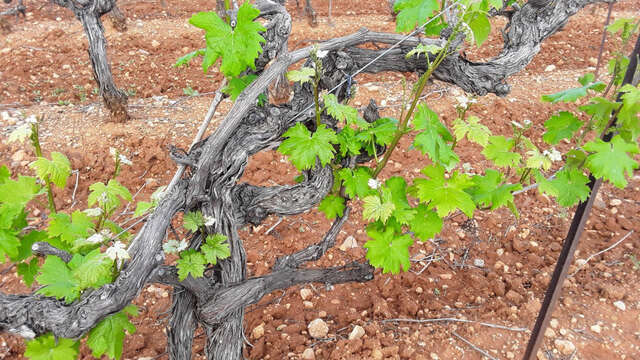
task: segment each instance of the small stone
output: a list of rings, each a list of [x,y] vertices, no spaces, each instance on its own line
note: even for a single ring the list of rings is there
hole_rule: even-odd
[[[153,48],[160,46],[160,44],[157,40],[153,39],[151,43],[152,47],[155,47]]]
[[[313,302],[309,301],[303,301],[303,306],[308,309],[310,309],[314,307],[314,306]]]
[[[618,199],[612,199],[610,202],[610,206],[614,207],[615,206],[620,206],[622,204],[622,200]]]
[[[499,257],[503,255],[504,253],[504,249],[502,248],[500,248],[496,250],[496,253]]]
[[[544,336],[550,338],[552,338],[556,336],[555,331],[553,329],[549,328],[548,327],[545,331]]]
[[[365,333],[365,331],[363,327],[359,325],[356,325],[351,332],[348,337],[349,340],[360,339]]]
[[[570,355],[574,353],[576,349],[575,345],[570,341],[561,339],[556,339],[554,342],[556,348],[564,355]]]
[[[24,161],[27,155],[25,150],[20,149],[13,154],[11,158],[13,162],[19,162]]]
[[[306,348],[302,354],[301,357],[301,359],[306,360],[315,360],[315,354],[312,348]]]
[[[252,332],[252,336],[254,339],[258,339],[262,337],[263,336],[265,331],[264,327],[264,323],[261,324],[253,329]]]
[[[626,309],[626,304],[622,301],[615,301],[613,304],[616,308],[622,311],[625,311]]]
[[[439,275],[441,279],[446,280],[451,280],[453,276],[452,274],[448,273],[444,274],[441,274]]]
[[[546,67],[544,71],[546,72],[550,72],[555,70],[556,68],[556,66],[552,64]]]
[[[550,323],[549,323],[552,328],[557,329],[559,325],[559,321],[556,319],[554,318],[550,320]]]
[[[371,354],[372,358],[375,360],[381,360],[385,357],[380,349],[374,349]]]
[[[515,354],[512,352],[508,351],[506,354],[506,357],[509,359],[513,359],[515,358]]]
[[[417,287],[415,290],[416,293],[418,294],[422,294],[424,290],[423,289],[422,287]]]
[[[435,353],[430,353],[430,358],[433,360],[439,360],[439,356]]]
[[[591,331],[595,332],[596,333],[600,334],[602,330],[600,326],[601,325],[595,324],[590,327]]]
[[[345,251],[352,248],[357,248],[358,246],[357,242],[353,236],[348,236],[345,240],[339,247],[340,250]]]
[[[317,339],[326,337],[327,333],[328,335],[329,328],[325,321],[320,318],[317,318],[309,323],[308,328],[309,333],[312,337]]]
[[[485,264],[484,260],[480,258],[476,258],[475,260],[474,258],[474,266],[478,267],[482,267],[481,268],[485,266]]]
[[[308,300],[312,298],[313,294],[313,293],[310,289],[304,288],[300,290],[300,295],[303,301],[304,300]]]

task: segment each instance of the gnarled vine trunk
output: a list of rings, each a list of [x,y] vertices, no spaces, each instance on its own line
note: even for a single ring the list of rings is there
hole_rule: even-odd
[[[291,27],[291,19],[282,5],[269,0],[257,0],[256,5],[267,20],[264,51],[256,63],[257,79],[240,95],[224,120],[214,133],[176,161],[191,165],[191,173],[177,183],[162,200],[143,228],[138,232],[129,249],[132,258],[114,283],[103,286],[69,305],[42,296],[0,294],[0,329],[29,337],[52,331],[56,336],[74,338],[82,336],[105,317],[122,309],[134,299],[146,283],[157,282],[174,286],[171,314],[167,328],[168,352],[171,359],[190,359],[193,334],[197,326],[203,326],[207,339],[207,359],[242,359],[242,325],[244,309],[272,291],[308,282],[337,283],[369,281],[373,278],[373,268],[367,263],[353,263],[345,266],[321,269],[301,269],[305,263],[319,259],[334,245],[335,239],[350,213],[348,205],[343,216],[336,219],[327,233],[313,245],[277,260],[270,274],[247,279],[245,249],[237,230],[247,224],[259,224],[270,214],[285,216],[301,213],[315,207],[333,187],[333,169],[319,165],[304,173],[304,180],[300,184],[265,187],[239,183],[250,156],[278,145],[284,132],[298,122],[306,122],[314,118],[313,91],[310,84],[294,84],[292,101],[278,105],[256,106],[256,99],[293,64],[308,57],[313,49],[309,47],[288,52],[286,46]],[[434,74],[438,79],[455,84],[466,91],[480,95],[491,93],[506,95],[511,89],[505,81],[511,75],[523,69],[539,50],[541,42],[562,27],[570,16],[594,0],[552,1],[541,7],[526,5],[512,14],[506,34],[503,52],[486,63],[473,63],[456,52],[447,57]],[[425,61],[405,57],[418,43],[444,45],[443,39],[408,38],[392,49],[367,50],[356,46],[367,43],[396,44],[405,36],[374,32],[363,29],[354,34],[320,43],[318,49],[330,51],[323,61],[320,90],[336,89],[338,100],[344,100],[348,91],[345,74],[364,72],[397,71],[422,73],[428,68]],[[216,221],[205,229],[210,233],[222,233],[228,237],[231,255],[202,278],[179,281],[175,267],[163,265],[162,243],[171,220],[177,212],[199,210]],[[87,1],[88,5],[74,11],[90,34],[98,34],[93,40],[98,46],[89,51],[104,57],[93,62],[97,79],[112,84],[101,89],[112,91],[114,103],[126,104],[126,96],[120,98],[110,75],[100,77],[107,69],[104,38],[98,14],[106,13],[113,1]],[[373,101],[365,110],[364,119],[371,122],[379,118]],[[198,248],[207,234],[195,233],[190,240],[190,247]],[[337,125],[325,114],[321,114],[323,122],[333,127]],[[75,9],[71,2],[55,0],[58,4]],[[362,158],[352,158],[349,165],[369,160]],[[43,247],[42,253],[56,253]]]

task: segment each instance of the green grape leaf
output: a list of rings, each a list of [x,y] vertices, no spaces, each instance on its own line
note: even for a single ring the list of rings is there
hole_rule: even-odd
[[[308,67],[303,67],[298,70],[294,70],[287,72],[286,76],[288,80],[295,82],[299,82],[302,84],[312,81],[315,75],[315,69]]]
[[[491,136],[491,132],[488,127],[480,123],[480,119],[478,117],[471,115],[465,121],[459,118],[453,121],[454,134],[457,141],[462,140],[466,135],[469,140],[478,144],[484,147],[489,143],[489,137]]]
[[[316,163],[316,158],[319,158],[322,166],[326,165],[334,158],[335,149],[331,144],[337,143],[338,139],[335,133],[332,129],[328,129],[324,124],[320,125],[312,135],[307,128],[299,122],[282,135],[288,139],[283,141],[278,149],[283,154],[289,156],[290,160],[299,171],[313,168]]]
[[[370,169],[367,167],[358,167],[353,170],[348,168],[341,169],[338,173],[338,179],[342,180],[345,190],[345,194],[352,198],[358,197],[363,198],[370,195],[375,194],[375,192],[369,185],[369,180],[372,179]]]
[[[89,188],[91,192],[88,197],[88,206],[92,206],[97,203],[107,212],[115,210],[121,203],[120,198],[124,200],[130,201],[132,200],[132,196],[126,187],[122,186],[117,180],[111,179],[106,186],[104,183],[99,182],[92,184]]]
[[[64,298],[66,303],[69,304],[79,297],[81,289],[78,285],[75,277],[73,277],[72,272],[64,261],[57,257],[49,254],[40,270],[40,274],[36,278],[39,284],[46,285],[37,291],[37,293],[47,296],[53,296],[59,299]]]
[[[544,124],[546,131],[542,139],[549,144],[554,145],[563,139],[571,139],[575,132],[583,126],[583,122],[570,112],[562,111],[555,115],[554,115],[548,120]]]
[[[639,151],[637,143],[630,143],[625,141],[620,135],[616,135],[609,144],[599,139],[586,143],[583,148],[587,151],[593,153],[587,156],[586,167],[593,173],[595,177],[601,177],[610,182],[619,188],[623,188],[627,185],[627,181],[625,177],[625,171],[628,176],[632,176],[634,169],[638,168],[638,163],[631,157],[627,154],[637,154]]]
[[[413,218],[409,223],[409,226],[411,230],[418,239],[422,241],[426,241],[432,238],[442,230],[444,223],[442,218],[438,216],[434,210],[430,210],[425,204],[420,204],[415,208],[416,212]]]
[[[443,47],[432,44],[418,44],[415,48],[409,51],[405,56],[406,59],[410,59],[412,56],[417,55],[416,58],[419,58],[421,54],[424,54],[426,59],[428,59],[429,54],[434,55],[435,55],[443,49],[441,48]]]
[[[582,169],[570,168],[564,168],[556,174],[553,179],[548,180],[538,172],[535,175],[536,181],[539,185],[539,192],[548,194],[557,198],[558,204],[564,207],[569,207],[574,205],[581,201],[585,201],[590,194],[590,190],[588,186],[589,178],[583,174]]]
[[[542,169],[547,170],[551,167],[552,163],[551,159],[545,155],[540,153],[537,149],[533,149],[526,152],[527,156],[525,163],[526,163],[525,167],[536,169]]]
[[[188,230],[192,232],[196,232],[199,228],[204,226],[205,220],[203,214],[198,210],[194,212],[188,212],[184,214],[183,219],[183,227]]]
[[[71,168],[70,163],[66,156],[58,152],[51,152],[51,161],[43,157],[39,157],[28,166],[35,170],[38,177],[43,180],[48,176],[50,181],[54,183],[58,188],[65,188],[67,180],[71,173]]]
[[[501,0],[489,0],[489,5],[497,10],[501,10],[503,7],[503,1]]]
[[[611,117],[612,113],[620,107],[620,103],[613,102],[605,98],[601,97],[592,97],[589,104],[581,106],[579,109],[592,116],[596,123],[596,129],[600,132],[604,130],[605,126],[607,126]]]
[[[112,359],[121,360],[123,349],[123,342],[125,335],[125,330],[130,334],[135,333],[136,327],[130,322],[127,314],[137,314],[137,308],[133,305],[129,305],[122,311],[111,315],[105,318],[96,325],[89,333],[87,340],[87,345],[92,351],[93,357],[100,358],[103,354]]]
[[[254,74],[251,74],[240,77],[235,77],[229,80],[229,84],[226,87],[222,89],[222,92],[230,96],[231,100],[235,101],[245,88],[251,84],[258,76]]]
[[[230,250],[229,245],[227,241],[227,236],[221,234],[217,234],[211,235],[212,234],[206,236],[206,242],[202,245],[200,249],[207,263],[214,265],[218,263],[216,262],[221,259],[227,259],[230,255]]]
[[[413,145],[420,150],[423,154],[427,154],[434,163],[443,163],[448,169],[460,160],[447,143],[449,141],[453,141],[453,136],[446,127],[440,122],[436,113],[423,104],[420,104],[416,110],[413,121],[413,124],[416,130],[422,130],[415,138]]]
[[[261,43],[266,41],[259,33],[267,30],[259,23],[252,21],[261,13],[248,2],[244,2],[238,10],[236,27],[232,28],[214,12],[200,12],[192,16],[189,22],[193,25],[204,30],[207,44],[203,66],[205,73],[221,56],[222,60],[220,70],[226,77],[235,77],[249,67],[255,70],[255,60],[262,51]]]
[[[621,38],[625,39],[629,37],[636,21],[635,19],[631,18],[619,18],[607,26],[607,31],[611,34],[615,34],[622,31]]]
[[[78,355],[79,342],[70,339],[62,338],[58,338],[56,339],[52,333],[47,333],[27,342],[26,348],[24,356],[32,360],[76,360]]]
[[[9,178],[10,180],[11,173],[9,169],[8,169],[6,165],[2,165],[1,167],[0,165],[0,184],[2,184],[8,180]]]
[[[489,35],[491,30],[491,25],[487,17],[487,14],[483,12],[476,12],[474,18],[467,23],[471,29],[476,45],[479,47],[485,42]]]
[[[619,91],[624,94],[622,96],[623,104],[618,114],[618,121],[620,134],[629,142],[634,142],[640,133],[640,122],[638,119],[638,113],[640,113],[640,89],[629,84],[625,84]]]
[[[503,135],[491,136],[489,139],[489,144],[483,149],[482,153],[486,158],[494,162],[497,166],[504,167],[515,167],[521,159],[521,155],[510,151],[514,148],[516,142],[512,139],[506,139]]]
[[[589,73],[579,79],[579,82],[584,86],[565,90],[553,94],[547,95],[542,95],[542,101],[554,103],[561,102],[574,102],[580,98],[587,96],[587,90],[593,90],[597,92],[601,92],[605,89],[606,85],[602,81],[594,82],[595,76]]]
[[[403,177],[394,176],[388,179],[385,183],[386,189],[382,189],[384,191],[388,190],[390,192],[392,201],[394,205],[393,216],[399,223],[408,225],[415,215],[415,210],[412,209],[407,200],[407,185]]]
[[[70,217],[68,214],[60,213],[50,214],[51,219],[48,231],[49,237],[57,237],[59,236],[62,241],[69,245],[73,245],[78,239],[86,239],[89,235],[89,230],[94,228],[94,224],[89,216],[81,211],[75,210]]]
[[[366,257],[373,266],[382,268],[384,274],[388,272],[395,274],[400,272],[401,266],[406,271],[410,268],[409,253],[408,249],[413,243],[413,239],[408,235],[396,235],[394,229],[387,227],[383,232],[378,230],[373,227],[368,227],[367,233],[371,239],[365,243],[363,247],[367,249]]]
[[[387,145],[391,143],[397,131],[397,120],[392,118],[380,118],[373,123],[371,127],[362,131],[355,136],[357,140],[370,144]]]
[[[377,195],[373,195],[367,196],[363,198],[363,218],[371,220],[381,220],[384,224],[391,216],[395,208],[395,206],[392,201],[390,192],[385,194],[383,191],[383,200]]]
[[[340,147],[340,154],[343,158],[348,154],[352,156],[359,155],[361,149],[363,145],[361,141],[356,138],[356,133],[354,129],[350,127],[344,127],[337,135],[337,141]]]
[[[138,217],[143,215],[155,207],[154,203],[150,202],[147,202],[141,201],[136,204],[136,208],[133,215],[134,217]]]
[[[190,275],[195,278],[202,277],[205,269],[206,260],[203,254],[193,249],[189,249],[181,253],[180,258],[176,261],[176,265],[178,269],[179,280],[182,281]]]
[[[37,274],[39,270],[39,264],[38,260],[35,256],[30,262],[25,262],[17,264],[17,273],[22,276],[22,279],[26,286],[30,287],[34,281]]]
[[[94,288],[98,288],[113,281],[112,274],[113,261],[107,257],[104,253],[101,253],[98,247],[84,256],[76,253],[69,263],[69,267],[72,271],[72,276],[76,279],[75,283],[82,289],[93,287]]]
[[[334,219],[343,215],[345,207],[345,201],[343,197],[334,195],[327,195],[320,203],[318,209],[319,210],[324,213],[327,219]]]
[[[36,182],[36,177],[19,176],[18,180],[6,179],[0,186],[0,203],[12,203],[23,207],[36,196],[39,195],[42,188]]]
[[[20,239],[16,236],[20,231],[13,231],[5,229],[0,229],[0,263],[4,263],[6,254],[10,258],[14,258],[18,256],[20,244]]]
[[[337,98],[334,94],[328,93],[323,96],[324,105],[328,114],[332,117],[339,121],[344,121],[349,126],[354,124],[357,128],[364,129],[369,128],[371,125],[359,116],[357,109],[350,106],[339,103]]]
[[[417,26],[424,24],[440,7],[437,0],[397,0],[394,5],[394,12],[398,13],[396,20],[396,32],[408,32],[413,30]]]
[[[188,66],[192,59],[199,56],[204,56],[205,54],[206,49],[198,49],[183,56],[177,59],[176,63],[172,65],[175,67]]]
[[[489,207],[493,210],[503,206],[507,206],[511,209],[515,209],[514,200],[512,192],[522,189],[522,184],[506,184],[500,185],[503,181],[502,174],[494,169],[487,169],[484,176],[476,175],[472,178],[474,186],[466,189],[466,192],[472,195],[474,202],[482,206]]]
[[[414,185],[410,188],[410,192],[416,196],[423,203],[428,203],[429,209],[436,208],[438,216],[442,218],[449,215],[458,209],[465,213],[468,217],[472,217],[475,209],[475,204],[471,196],[463,190],[474,185],[468,175],[456,173],[455,171],[447,181],[444,176],[445,168],[439,165],[425,167],[421,172],[430,179],[419,178],[414,180]]]

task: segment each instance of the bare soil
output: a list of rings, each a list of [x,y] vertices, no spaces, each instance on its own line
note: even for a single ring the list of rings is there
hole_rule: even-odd
[[[461,336],[498,359],[521,358],[525,347],[533,325],[574,211],[558,207],[553,200],[529,190],[515,199],[522,216],[518,220],[506,210],[494,212],[478,211],[474,222],[461,215],[452,217],[435,240],[411,247],[412,265],[410,271],[394,276],[377,272],[373,282],[332,286],[314,284],[274,293],[247,309],[244,326],[249,343],[244,352],[249,359],[300,359],[305,349],[311,348],[318,359],[479,359],[483,356],[460,340]],[[118,179],[144,201],[157,187],[168,183],[176,168],[167,155],[167,145],[188,147],[222,78],[215,70],[204,76],[198,64],[183,68],[171,67],[179,56],[204,46],[202,32],[186,23],[191,14],[211,7],[207,0],[172,1],[167,9],[155,1],[120,1],[120,6],[129,20],[129,30],[120,34],[105,20],[110,57],[116,83],[130,94],[131,121],[125,124],[107,123],[108,114],[95,92],[83,29],[70,12],[44,1],[28,1],[27,20],[8,19],[13,31],[0,37],[0,109],[10,116],[1,120],[0,164],[8,165],[14,173],[30,173],[27,164],[34,159],[32,151],[6,142],[7,134],[32,114],[44,116],[42,135],[45,151],[61,151],[69,157],[79,176],[57,195],[59,209],[71,211],[85,207],[89,184],[107,180],[114,168],[108,149],[117,148],[134,163],[124,169]],[[549,359],[640,359],[640,220],[640,172],[636,172],[626,190],[603,186],[575,257],[585,260],[633,231],[620,245],[591,259],[582,269],[574,265],[543,347]],[[470,110],[497,134],[510,134],[511,121],[533,121],[530,137],[540,142],[544,122],[558,107],[538,102],[541,95],[574,86],[579,75],[594,71],[607,5],[589,6],[571,19],[563,31],[544,42],[541,52],[525,70],[508,80],[514,90],[503,99],[489,94]],[[267,273],[277,257],[316,243],[331,224],[317,211],[282,219],[270,217],[261,226],[243,228],[250,277]],[[294,49],[325,39],[350,33],[361,27],[390,32],[395,26],[384,1],[334,0],[331,25],[327,19],[328,0],[314,1],[320,24],[312,28],[291,0],[288,8],[295,18],[289,49]],[[135,301],[142,313],[134,321],[138,331],[126,338],[123,359],[166,358],[164,328],[171,295],[168,287],[147,286]],[[362,106],[374,97],[385,116],[399,116],[403,75],[415,80],[412,74],[359,75],[355,106]],[[265,152],[252,157],[242,181],[266,185],[289,182],[297,174],[279,153]],[[334,266],[364,259],[366,236],[358,205],[336,240],[339,246],[351,235],[359,246],[344,251],[336,247],[310,266]],[[412,178],[427,162],[416,150],[396,151],[381,178],[399,175]],[[453,87],[436,81],[427,88],[429,105],[449,124],[455,117]],[[506,23],[498,18],[489,41],[479,50],[466,52],[469,57],[480,61],[500,52],[502,40],[498,27]],[[0,359],[20,359],[24,340],[5,333],[0,334]],[[477,146],[463,141],[457,153],[479,173],[488,165]],[[28,292],[8,263],[0,265],[1,291],[19,293]],[[614,18],[639,15],[640,3],[626,0],[614,5]],[[326,338],[314,339],[306,332],[309,321],[324,318],[330,329]],[[472,322],[388,322],[392,319],[436,319],[453,318]],[[204,339],[200,332],[193,349],[194,359],[203,359]],[[220,122],[232,104],[225,100],[216,114],[212,128]],[[574,355],[564,353],[556,340],[568,340],[577,347]],[[366,334],[359,339],[347,340],[355,325],[363,326]],[[603,57],[608,60],[619,41],[609,39]],[[300,297],[302,287],[313,292],[306,302]],[[200,92],[200,96],[184,96],[187,87]],[[90,358],[89,348],[81,346],[82,358]],[[624,301],[625,311],[613,306],[614,301]],[[34,220],[43,213],[34,208],[32,213]],[[405,139],[401,147],[407,149],[410,141]]]

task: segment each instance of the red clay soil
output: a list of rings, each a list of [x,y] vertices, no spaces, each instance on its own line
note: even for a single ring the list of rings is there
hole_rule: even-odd
[[[532,327],[574,211],[563,207],[532,190],[515,198],[522,217],[517,219],[507,211],[477,212],[473,221],[462,215],[452,216],[435,240],[411,246],[412,269],[398,275],[376,273],[375,280],[367,283],[330,286],[315,284],[274,292],[247,309],[245,320],[247,359],[302,359],[304,353],[317,359],[479,359],[483,356],[460,339],[467,340],[497,359],[521,358]],[[0,37],[0,112],[6,112],[1,121],[0,164],[8,165],[13,173],[30,173],[27,164],[34,159],[33,151],[6,142],[7,135],[30,114],[46,116],[42,126],[43,148],[67,154],[78,173],[78,187],[74,195],[75,175],[66,189],[57,192],[58,208],[68,212],[85,207],[89,184],[108,179],[114,168],[108,149],[115,146],[134,163],[124,168],[118,179],[142,200],[171,179],[176,168],[167,155],[167,145],[188,147],[222,77],[214,71],[204,76],[198,63],[184,68],[171,67],[179,56],[204,46],[202,32],[187,24],[190,14],[209,9],[210,0],[171,1],[166,9],[157,1],[119,1],[130,22],[128,32],[117,33],[106,20],[109,53],[116,83],[130,94],[131,122],[118,125],[106,122],[107,114],[95,93],[83,30],[70,12],[45,1],[27,1],[27,20],[9,19],[13,32]],[[574,264],[543,346],[548,359],[640,359],[640,237],[640,173],[636,172],[626,190],[603,186],[575,257],[584,260],[634,231],[619,245],[591,259],[582,268]],[[509,80],[514,91],[504,98],[486,96],[470,110],[497,134],[511,134],[511,122],[529,120],[535,124],[528,135],[542,148],[543,123],[555,110],[572,108],[539,103],[540,95],[574,86],[579,75],[594,71],[607,5],[588,6],[569,21],[564,30],[548,39],[530,65]],[[260,226],[242,229],[250,277],[268,273],[276,258],[317,242],[331,224],[319,212],[284,218],[270,217]],[[320,23],[313,29],[291,0],[287,6],[295,18],[289,49],[295,49],[322,39],[345,35],[361,27],[392,32],[394,25],[385,1],[334,0],[331,25],[327,20],[328,0],[313,1]],[[142,314],[133,320],[138,330],[126,338],[123,359],[166,359],[164,329],[171,295],[169,287],[150,285],[135,300]],[[402,74],[359,75],[356,107],[374,97],[385,116],[399,116]],[[355,248],[334,248],[310,267],[334,266],[364,260],[366,236],[360,208],[357,204],[337,240],[339,246],[350,236],[358,243]],[[262,152],[251,158],[242,181],[265,185],[291,182],[297,171],[277,152]],[[427,162],[416,150],[396,151],[380,179],[396,175],[412,178]],[[429,86],[427,102],[449,125],[455,116],[454,88],[437,81]],[[456,147],[462,163],[469,163],[477,173],[489,165],[475,145],[464,141]],[[501,51],[500,19],[496,19],[490,40],[480,49],[466,52],[473,60],[485,59]],[[4,333],[0,335],[0,359],[19,359],[24,349],[23,339]],[[18,293],[33,291],[22,284],[9,263],[0,265],[2,292]],[[640,3],[628,0],[615,5],[614,18],[639,15]],[[330,328],[326,337],[314,340],[307,331],[308,323],[321,317]],[[204,339],[200,329],[193,349],[194,359],[204,359]],[[437,319],[454,318],[459,322],[395,322],[390,319]],[[222,120],[231,103],[224,101],[216,114],[213,126]],[[619,43],[616,38],[607,42],[604,55],[606,60]],[[349,340],[349,335],[356,326],[364,327],[364,336]],[[32,222],[42,216],[42,209],[32,208]],[[89,348],[81,346],[82,359],[91,359]],[[184,97],[189,87],[203,96]],[[613,305],[617,300],[625,304],[624,311]],[[407,149],[411,141],[404,139],[400,148]]]

